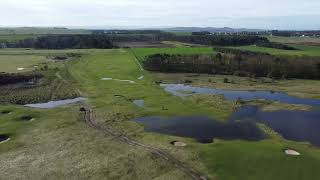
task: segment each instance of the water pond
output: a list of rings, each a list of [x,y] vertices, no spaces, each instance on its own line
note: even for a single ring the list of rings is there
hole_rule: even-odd
[[[87,99],[83,97],[77,97],[79,98],[69,99],[55,101],[51,101],[46,103],[28,104],[24,105],[27,107],[29,107],[44,109],[50,109],[65,105],[72,104],[79,102],[84,101]]]
[[[264,139],[265,137],[264,133],[257,127],[255,123],[249,122],[236,122],[222,123],[203,116],[181,116],[169,118],[157,116],[152,116],[135,119],[134,121],[145,124],[145,131],[171,135],[178,136],[194,138],[199,142],[204,143],[211,143],[213,140],[213,138],[230,139],[259,140]]]
[[[133,100],[133,103],[139,107],[143,108],[144,106],[144,100]]]
[[[242,91],[234,90],[223,90],[211,88],[194,87],[192,86],[180,84],[162,84],[159,86],[164,87],[165,91],[170,93],[173,95],[181,97],[186,97],[195,94],[215,94],[224,95],[224,97],[228,100],[238,100],[236,99],[249,100],[262,99],[274,101],[278,101],[282,103],[293,104],[300,104],[314,106],[320,106],[320,100],[314,99],[306,99],[288,95],[289,94],[279,92],[265,91],[248,91],[240,90]]]
[[[281,103],[311,105],[314,109],[310,111],[300,111],[296,110],[292,111],[287,110],[283,110],[268,112],[261,111],[260,107],[254,106],[244,106],[235,111],[226,123],[220,123],[210,118],[198,116],[179,117],[173,117],[169,118],[154,116],[146,117],[135,119],[136,122],[143,123],[146,131],[178,136],[194,138],[200,142],[205,143],[211,142],[213,138],[232,139],[259,140],[265,138],[265,136],[256,125],[256,123],[262,123],[268,126],[287,139],[297,141],[306,141],[316,146],[320,146],[320,109],[320,100],[314,99],[305,99],[278,92],[262,91],[244,91],[222,90],[207,88],[202,88],[179,84],[160,84],[168,92],[176,96],[185,97],[195,94],[220,94],[229,100],[235,100],[240,98],[244,100],[264,99],[269,100],[283,102]]]

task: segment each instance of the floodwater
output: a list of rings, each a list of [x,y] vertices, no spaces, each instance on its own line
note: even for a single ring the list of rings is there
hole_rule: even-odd
[[[46,103],[28,104],[24,105],[28,107],[29,107],[45,109],[50,109],[65,105],[72,104],[79,102],[84,101],[87,99],[83,97],[77,97],[79,98],[69,99],[55,101],[51,101]]]
[[[241,108],[233,114],[230,118],[230,122],[241,121],[252,121],[265,124],[280,134],[285,138],[290,140],[299,141],[307,141],[316,146],[320,146],[320,110],[304,111],[298,111],[296,110],[292,111],[286,110],[282,110],[271,112],[267,112],[261,111],[259,107],[255,106],[246,106]]]
[[[129,80],[115,79],[114,79],[110,77],[103,77],[105,78],[101,78],[101,80],[106,81],[114,80],[115,81],[126,82],[131,83],[135,83],[135,81]]]
[[[256,141],[257,140],[261,140],[265,138],[265,134],[257,127],[255,123],[249,122],[236,122],[222,123],[211,119],[207,117],[199,116],[180,116],[169,118],[157,116],[152,116],[135,119],[134,121],[145,124],[145,131],[171,135],[178,136],[194,138],[201,143],[211,143],[213,140],[213,138],[228,139],[240,139]]]
[[[258,123],[262,123],[268,126],[288,140],[308,142],[316,146],[320,147],[320,100],[314,99],[305,99],[288,95],[284,93],[264,91],[242,91],[222,90],[207,88],[201,88],[178,84],[161,84],[161,86],[165,88],[166,91],[176,96],[185,97],[195,94],[220,94],[229,100],[235,100],[240,98],[244,100],[264,99],[282,102],[282,103],[311,105],[314,108],[310,111],[288,110],[283,110],[268,112],[264,112],[257,106],[245,106],[240,108],[235,112],[233,114],[226,123],[219,123],[211,118],[195,116],[173,117],[169,118],[154,116],[146,117],[135,119],[136,122],[144,123],[146,131],[178,136],[196,138],[199,142],[206,143],[211,142],[213,138],[232,139],[258,140],[263,139],[264,135],[259,130],[255,124]]]
[[[143,109],[144,105],[144,100],[133,100],[133,103],[139,107],[142,107]]]
[[[223,90],[211,88],[203,88],[180,84],[161,84],[161,87],[164,87],[165,90],[175,96],[184,97],[191,96],[189,95],[206,94],[217,94],[224,95],[224,97],[228,100],[235,100],[239,99],[244,100],[249,100],[262,99],[274,101],[278,101],[282,103],[293,104],[300,104],[314,106],[320,106],[320,100],[314,99],[306,99],[288,95],[289,94],[279,92],[263,91],[247,91],[243,90],[239,91],[235,90]],[[192,92],[190,93],[184,93],[186,92]]]

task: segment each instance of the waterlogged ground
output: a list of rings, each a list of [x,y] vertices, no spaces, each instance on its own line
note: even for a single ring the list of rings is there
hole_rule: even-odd
[[[164,91],[164,89],[154,82],[158,80],[154,74],[147,72],[141,72],[134,55],[126,50],[121,49],[117,50],[85,50],[86,54],[78,61],[73,61],[66,64],[71,77],[67,80],[80,89],[82,96],[88,98],[87,104],[93,108],[96,120],[103,126],[111,127],[135,140],[158,147],[168,152],[177,158],[193,167],[212,179],[267,180],[273,179],[277,180],[288,179],[294,180],[309,179],[318,179],[320,175],[320,150],[305,143],[285,140],[271,129],[259,124],[260,129],[270,138],[259,141],[235,140],[223,140],[219,138],[215,138],[213,143],[202,144],[191,138],[145,132],[143,125],[131,120],[138,118],[152,116],[170,117],[181,116],[203,116],[217,120],[218,124],[223,124],[239,106],[235,101],[226,101],[222,96],[208,95],[197,95],[182,99]],[[47,110],[31,110],[38,117],[33,121],[27,123],[15,120],[28,112],[30,108],[6,106],[0,106],[1,110],[13,110],[14,114],[0,115],[1,121],[6,121],[0,125],[0,134],[12,134],[10,141],[0,144],[0,163],[8,165],[0,167],[1,172],[10,179],[26,177],[30,179],[39,178],[60,178],[67,177],[78,178],[82,177],[99,179],[103,178],[112,179],[189,179],[183,173],[167,162],[143,150],[117,142],[114,138],[106,136],[87,127],[80,118],[78,104],[69,108],[63,107]],[[308,97],[319,96],[316,89],[309,88],[316,83],[304,83],[310,87],[298,92],[302,95],[308,93]],[[302,154],[298,157],[285,156],[284,149],[292,148]],[[104,81],[100,79],[104,77],[111,77],[115,79],[136,81],[136,83],[130,83],[110,80]],[[170,145],[171,141],[180,141],[186,143],[186,147],[177,147]],[[282,92],[288,92],[284,89],[290,89],[290,84],[278,82],[279,88],[283,88]],[[142,108],[133,103],[134,100],[145,100]],[[136,79],[144,73],[144,78],[140,80]],[[144,48],[143,54],[147,53]],[[254,88],[255,84],[249,87]]]

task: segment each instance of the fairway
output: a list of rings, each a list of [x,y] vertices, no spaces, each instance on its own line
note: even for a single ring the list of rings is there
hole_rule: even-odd
[[[9,72],[13,73],[18,72],[24,72],[31,71],[41,66],[47,62],[48,60],[45,56],[25,55],[0,55],[0,72]]]

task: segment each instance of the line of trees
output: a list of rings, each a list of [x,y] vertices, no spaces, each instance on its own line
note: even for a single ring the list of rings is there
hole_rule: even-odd
[[[215,55],[180,55],[156,54],[148,56],[144,62],[144,67],[148,70],[152,71],[169,72],[203,73],[216,74],[222,74],[244,76],[256,77],[285,78],[317,79],[320,79],[320,59],[316,57],[303,57],[275,56],[259,54],[232,54],[218,53]]]
[[[0,48],[27,48],[50,49],[85,49],[90,48],[105,49],[116,48],[116,44],[120,42],[144,42],[167,41],[175,41],[187,43],[204,45],[211,46],[237,46],[250,45],[255,44],[259,46],[267,47],[290,50],[295,50],[295,48],[282,44],[270,42],[266,37],[262,37],[253,35],[228,35],[212,34],[208,35],[204,34],[196,35],[187,35],[181,36],[166,32],[158,31],[149,31],[153,34],[112,34],[98,33],[83,35],[53,35],[43,36],[32,38],[27,39],[16,42],[3,42],[0,44]]]
[[[114,48],[114,47],[111,42],[107,36],[95,35],[51,35],[47,36],[41,36],[39,37],[22,40],[18,42],[14,43],[6,43],[6,47],[11,48],[27,48],[48,49],[85,49],[92,48],[103,49],[107,49]]]

